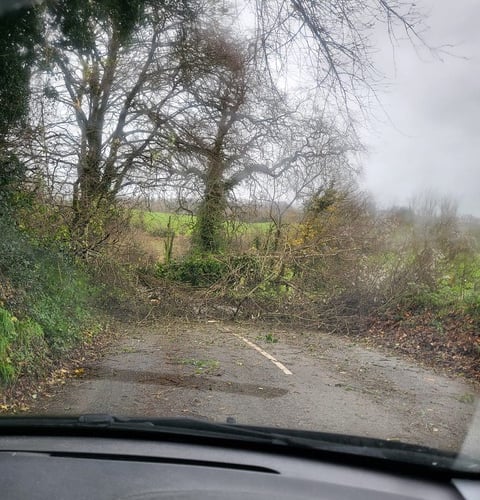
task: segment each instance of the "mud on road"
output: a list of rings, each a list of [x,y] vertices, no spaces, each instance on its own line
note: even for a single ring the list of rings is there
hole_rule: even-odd
[[[187,416],[223,422],[230,416],[238,423],[295,428],[302,428],[399,440],[447,449],[456,449],[467,439],[468,447],[475,449],[478,445],[478,435],[470,430],[479,398],[475,387],[460,379],[454,379],[375,349],[359,345],[348,338],[300,330],[294,332],[266,326],[208,321],[189,322],[177,321],[140,326],[118,325],[119,338],[99,360],[86,367],[82,378],[72,379],[47,400],[40,401],[32,411],[37,414],[111,413],[123,416]]]

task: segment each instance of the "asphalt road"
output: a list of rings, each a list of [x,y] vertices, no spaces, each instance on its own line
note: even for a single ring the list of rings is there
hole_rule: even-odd
[[[100,360],[86,367],[83,377],[70,380],[48,400],[40,401],[34,413],[53,414],[108,413],[125,416],[187,416],[224,422],[231,416],[237,423],[302,428],[399,440],[447,449],[458,449],[466,439],[470,449],[479,449],[478,431],[472,432],[472,423],[478,400],[475,388],[461,379],[454,379],[375,349],[360,346],[347,338],[305,331],[289,331],[271,327],[217,322],[175,322],[141,326],[120,326],[117,342],[111,346]]]

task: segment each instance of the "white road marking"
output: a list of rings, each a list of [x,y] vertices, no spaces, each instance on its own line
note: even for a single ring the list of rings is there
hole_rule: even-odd
[[[235,333],[232,334],[236,336],[242,340],[248,345],[256,350],[261,354],[268,359],[287,375],[292,375],[293,373],[274,357],[249,340]]]

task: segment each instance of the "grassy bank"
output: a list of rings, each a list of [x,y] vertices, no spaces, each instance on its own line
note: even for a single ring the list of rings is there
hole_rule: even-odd
[[[59,359],[79,343],[95,333],[100,328],[93,305],[101,288],[93,284],[85,267],[74,260],[64,248],[53,243],[47,244],[38,240],[31,234],[19,228],[13,220],[3,216],[0,220],[0,231],[3,237],[0,241],[0,384],[12,385],[22,376],[41,376]]]

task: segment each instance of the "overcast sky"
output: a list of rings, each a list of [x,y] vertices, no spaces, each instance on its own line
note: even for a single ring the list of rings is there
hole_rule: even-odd
[[[364,162],[362,185],[372,192],[380,206],[408,204],[408,200],[413,196],[427,191],[456,198],[461,212],[480,216],[480,0],[418,0],[417,5],[430,12],[427,20],[431,30],[424,36],[435,45],[449,43],[457,45],[452,51],[469,59],[444,56],[443,62],[433,58],[419,57],[406,42],[395,48],[395,67],[392,60],[392,49],[387,38],[380,39],[382,47],[376,58],[382,70],[388,75],[390,83],[388,91],[380,93],[381,100],[393,124],[375,122],[375,130],[364,131],[363,135],[370,151]]]

